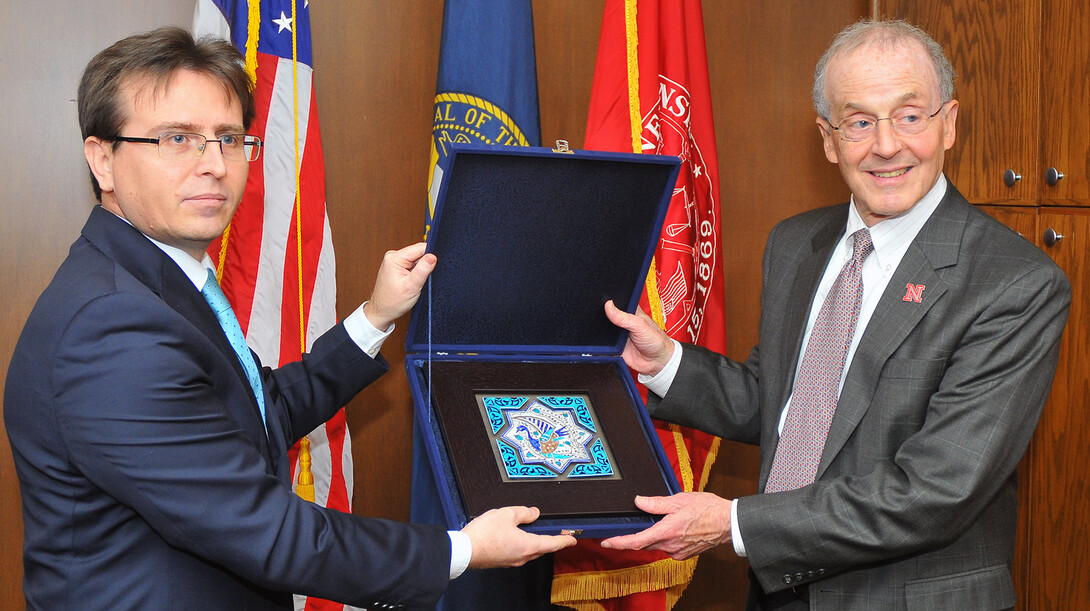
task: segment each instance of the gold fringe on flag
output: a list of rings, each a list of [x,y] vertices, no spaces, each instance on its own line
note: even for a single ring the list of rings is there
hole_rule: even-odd
[[[297,26],[296,1],[292,0],[292,26],[291,30],[292,38],[292,46],[294,133],[295,186],[296,190],[295,205],[297,256],[297,270],[299,319],[300,355],[306,352],[306,337],[304,303],[303,282],[302,244],[301,197],[301,164],[299,148],[299,112],[298,69],[297,40]]]
[[[642,153],[642,118],[639,95],[638,35],[637,24],[637,0],[625,0],[626,56],[630,128],[633,153],[638,154]],[[665,328],[665,319],[656,280],[657,274],[656,260],[653,256],[645,283],[652,318],[660,328]]]
[[[667,609],[672,607],[691,580],[697,564],[697,556],[683,561],[666,559],[639,566],[613,570],[563,574],[554,575],[552,587],[552,601],[563,601],[564,605],[580,611],[597,611],[603,608],[596,601],[626,596],[633,593],[632,583],[641,583],[641,591],[667,590]]]
[[[638,36],[636,19],[637,5],[636,0],[625,0],[626,52],[626,56],[629,98],[629,113],[633,152],[637,154],[642,152],[641,138],[642,132],[642,116],[640,112],[639,87],[639,73],[637,47]]]
[[[250,79],[252,85],[256,84],[257,54],[258,43],[261,19],[260,14],[260,0],[250,0],[248,3],[248,9],[247,40],[245,54],[245,70]]]

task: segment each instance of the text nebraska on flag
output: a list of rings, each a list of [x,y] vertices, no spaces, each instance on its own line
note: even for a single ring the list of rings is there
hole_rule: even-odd
[[[231,40],[246,56],[247,71],[254,80],[257,115],[249,131],[266,143],[259,161],[251,164],[244,197],[228,229],[209,249],[223,287],[249,343],[263,363],[278,366],[298,359],[314,340],[336,323],[335,261],[326,210],[324,162],[312,82],[312,52],[308,6],[297,0],[197,0],[193,31],[198,35],[215,35]],[[293,479],[301,496],[324,506],[349,513],[353,487],[351,447],[343,409],[334,418],[308,435],[312,485],[298,463],[299,443],[290,452]],[[296,596],[296,607],[314,611],[341,610],[344,605]]]
[[[702,14],[700,0],[606,0],[585,142],[586,149],[677,155],[683,162],[640,304],[672,338],[722,352],[725,348],[724,294],[721,262],[719,181]],[[601,549],[595,541],[582,541],[575,547],[556,553],[552,602],[583,610],[660,610],[672,608],[691,579],[697,558],[677,562],[658,552],[620,552]],[[718,449],[719,439],[695,430],[655,421],[657,431],[684,491],[703,490]]]

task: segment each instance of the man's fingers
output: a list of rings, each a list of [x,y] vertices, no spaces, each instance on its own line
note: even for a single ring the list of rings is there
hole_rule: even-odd
[[[636,317],[618,308],[612,300],[605,302],[605,313],[608,319],[615,325],[631,332],[636,329],[639,321]]]
[[[667,528],[660,522],[645,530],[637,533],[609,538],[602,541],[601,546],[608,549],[643,549],[660,542],[664,538],[663,533]]]
[[[462,531],[470,537],[473,548],[470,568],[487,568],[519,566],[546,553],[550,553],[576,544],[575,538],[569,535],[537,535],[525,532],[517,527],[521,524],[532,522],[539,517],[540,511],[535,507],[512,506],[490,510],[474,519]]]
[[[434,254],[428,254],[419,258],[409,273],[411,285],[418,291],[424,284],[429,276],[434,270],[438,261]]]
[[[650,497],[646,496],[635,496],[635,503],[638,508],[645,512],[658,515],[668,514],[680,507],[679,503],[675,497],[669,496],[665,497],[661,496]]]
[[[400,250],[394,251],[400,256],[410,262],[416,261],[423,256],[426,250],[426,242],[418,242],[402,248]]]
[[[505,511],[511,514],[512,522],[515,525],[527,524],[536,520],[540,514],[540,510],[536,507],[516,506],[509,506],[495,511]]]
[[[541,554],[548,553],[552,553],[571,546],[575,545],[577,541],[572,535],[552,535],[550,536],[541,536],[544,541],[547,545],[547,549],[540,549]]]

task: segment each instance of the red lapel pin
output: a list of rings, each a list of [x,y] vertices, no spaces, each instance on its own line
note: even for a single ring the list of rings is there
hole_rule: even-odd
[[[909,302],[921,303],[922,299],[922,295],[926,285],[918,285],[910,283],[906,285],[906,292],[902,301]]]

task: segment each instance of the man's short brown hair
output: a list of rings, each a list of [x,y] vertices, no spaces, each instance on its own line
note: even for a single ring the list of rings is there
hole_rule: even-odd
[[[242,107],[244,128],[248,129],[257,112],[249,77],[245,73],[243,56],[230,42],[213,38],[194,39],[188,31],[177,27],[164,27],[122,39],[96,55],[85,67],[78,90],[78,117],[83,140],[93,136],[108,141],[119,134],[127,119],[123,114],[121,92],[127,85],[142,79],[157,94],[169,86],[174,75],[181,70],[187,70],[208,76],[222,84],[226,95],[238,99]],[[92,183],[96,199],[101,200],[101,189],[92,173]]]

